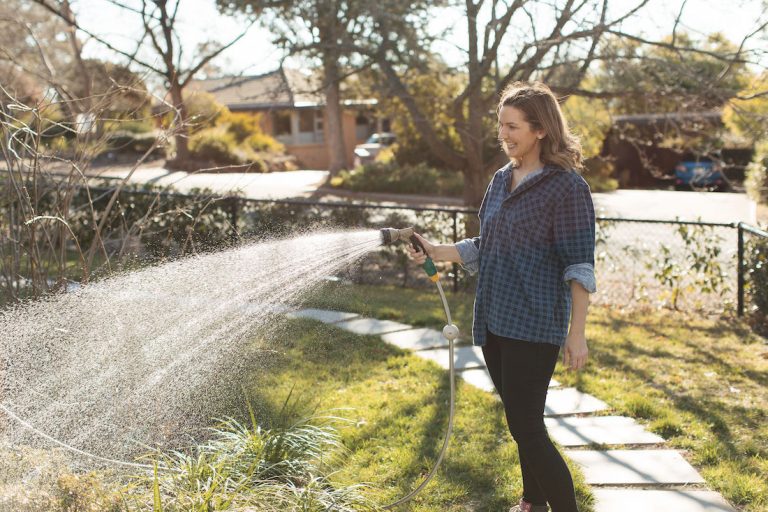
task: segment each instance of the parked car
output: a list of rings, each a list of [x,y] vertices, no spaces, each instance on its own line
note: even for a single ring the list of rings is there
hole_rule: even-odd
[[[707,157],[694,157],[690,155],[685,155],[684,160],[678,163],[675,167],[675,190],[682,190],[726,191],[730,189],[730,185],[723,172],[722,163],[715,159]]]
[[[373,133],[363,144],[358,144],[354,150],[354,165],[355,167],[372,162],[381,151],[383,149],[391,145],[396,141],[396,137],[393,133],[387,132]]]

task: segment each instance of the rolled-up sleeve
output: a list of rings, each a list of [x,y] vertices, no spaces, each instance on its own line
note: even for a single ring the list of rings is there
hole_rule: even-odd
[[[457,242],[455,246],[461,258],[461,265],[468,273],[473,274],[477,273],[479,269],[480,249],[481,237],[475,237]]]
[[[554,222],[554,234],[556,251],[564,266],[563,280],[567,282],[574,280],[580,283],[588,292],[593,293],[597,290],[594,269],[595,235],[595,215],[594,208],[589,187],[583,179],[579,178],[575,183],[573,188],[564,196],[556,211]]]

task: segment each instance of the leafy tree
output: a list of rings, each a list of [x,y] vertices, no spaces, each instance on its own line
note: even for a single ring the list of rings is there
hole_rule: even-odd
[[[630,18],[645,8],[648,2],[640,0],[616,9],[613,3],[609,18],[608,2],[568,1],[555,4],[541,0],[498,0],[491,3],[470,0],[465,3],[463,20],[466,24],[466,60],[451,71],[465,78],[465,84],[458,94],[442,100],[450,103],[451,122],[461,141],[460,148],[454,148],[437,129],[439,125],[419,103],[416,90],[408,81],[408,76],[425,63],[424,49],[400,35],[387,16],[376,17],[375,39],[367,45],[376,48],[370,54],[376,63],[386,95],[397,97],[407,109],[413,122],[434,155],[449,167],[465,174],[465,203],[477,205],[482,198],[490,173],[504,163],[507,158],[497,149],[487,152],[497,134],[491,113],[502,89],[512,81],[537,79],[548,83],[556,94],[610,100],[631,96],[642,85],[628,80],[617,89],[603,89],[601,83],[585,80],[596,62],[614,63],[618,60],[612,41],[629,42],[646,56],[652,49],[668,50],[682,62],[688,59],[694,62],[690,67],[698,73],[685,82],[690,85],[712,70],[711,62],[716,63],[725,78],[738,74],[746,59],[744,45],[734,48],[716,37],[708,48],[690,47],[686,39],[678,37],[670,41],[645,40],[622,29]],[[717,98],[722,102],[731,83],[723,78],[723,86],[710,95],[702,95],[708,106]]]
[[[768,71],[752,76],[747,85],[737,96],[731,99],[725,107],[723,117],[727,126],[737,134],[753,142],[768,140]]]
[[[466,25],[466,62],[451,71],[466,78],[463,87],[450,98],[442,98],[449,106],[450,121],[461,143],[457,149],[437,129],[438,125],[417,99],[417,91],[407,78],[411,70],[424,63],[425,55],[408,39],[403,39],[389,17],[382,15],[375,19],[377,39],[372,55],[380,71],[387,94],[397,97],[407,109],[414,124],[428,145],[432,154],[450,168],[464,173],[465,203],[475,205],[481,201],[490,173],[504,163],[505,157],[496,144],[496,128],[492,113],[501,89],[515,80],[544,79],[560,94],[577,91],[591,64],[598,56],[598,44],[606,34],[648,2],[640,0],[631,8],[609,21],[606,3],[566,1],[562,6],[534,0],[495,1],[485,8],[482,0],[465,2],[464,18]],[[548,31],[541,33],[542,19],[548,20]],[[507,57],[507,51],[513,53],[509,65],[502,64]]]
[[[721,108],[726,102],[735,97],[746,84],[749,74],[745,61],[737,58],[738,48],[719,33],[711,34],[702,41],[696,41],[684,32],[665,37],[661,46],[649,47],[635,40],[629,40],[613,37],[605,41],[604,48],[605,59],[596,78],[597,85],[603,89],[622,93],[609,100],[610,109],[615,114],[698,112]],[[697,52],[682,52],[678,47],[695,48]]]
[[[79,110],[86,111],[93,99],[104,97],[109,97],[110,101],[105,107],[105,114],[123,118],[136,118],[148,113],[149,101],[149,93],[146,85],[141,76],[122,65],[95,59],[85,59],[83,63],[87,73],[81,74],[78,68],[69,68],[62,73],[62,77],[68,85],[67,90],[72,102],[87,103],[80,106]]]
[[[2,97],[12,97],[27,104],[38,103],[43,97],[44,91],[49,87],[53,88],[60,97],[66,96],[65,89],[66,85],[60,76],[63,71],[72,67],[74,59],[71,47],[67,41],[69,37],[66,24],[59,19],[51,16],[45,9],[21,0],[6,0],[0,3],[0,72],[2,86],[6,90]],[[69,117],[74,118],[75,113],[69,111]]]
[[[413,92],[415,100],[428,117],[432,119],[439,137],[447,142],[454,150],[459,151],[461,142],[451,120],[450,105],[445,99],[456,95],[464,85],[464,77],[452,73],[448,66],[436,56],[432,56],[426,63],[425,69],[410,74],[403,78]],[[380,75],[371,69],[358,75],[357,86],[358,95],[362,97],[379,97],[377,108],[381,113],[391,120],[391,130],[398,136],[394,154],[396,161],[402,165],[416,165],[425,163],[432,167],[445,168],[445,163],[439,158],[431,154],[430,149],[422,134],[411,119],[407,108],[400,98],[381,93],[379,83],[381,79]]]

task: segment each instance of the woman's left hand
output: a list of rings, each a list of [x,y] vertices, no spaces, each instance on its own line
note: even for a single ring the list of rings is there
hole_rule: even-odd
[[[578,370],[584,367],[586,364],[588,356],[588,350],[585,334],[579,334],[569,333],[566,340],[563,352],[563,364],[567,366],[572,370]]]

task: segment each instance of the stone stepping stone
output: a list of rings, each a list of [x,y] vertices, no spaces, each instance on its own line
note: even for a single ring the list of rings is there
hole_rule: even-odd
[[[489,392],[495,392],[495,388],[488,372],[486,368],[480,368],[478,369],[468,369],[457,374],[468,383],[482,390]]]
[[[384,341],[397,346],[402,349],[414,351],[448,346],[448,340],[444,338],[441,332],[434,329],[424,328],[416,328],[407,330],[385,334],[381,336]]]
[[[637,512],[660,511],[689,512],[736,512],[719,493],[711,491],[681,490],[648,490],[626,489],[593,489],[596,503],[595,512]]]
[[[588,484],[617,485],[650,484],[675,484],[682,485],[696,483],[704,483],[703,479],[695,469],[676,450],[618,450],[596,451],[577,451],[569,450],[567,456],[582,467],[582,471]]]
[[[608,405],[604,402],[588,394],[582,393],[574,388],[550,389],[546,398],[545,410],[545,416],[561,416],[592,413],[607,409]]]
[[[484,368],[485,365],[481,349],[476,346],[461,346],[454,349],[454,365],[456,370],[460,370],[474,368]],[[414,352],[414,355],[433,361],[445,369],[449,369],[449,352],[448,348],[440,348],[442,349],[425,350]]]
[[[336,326],[356,334],[365,335],[377,335],[411,329],[410,325],[388,320],[380,320],[372,318],[355,318],[357,319],[348,320],[336,323]]]
[[[345,312],[308,308],[286,314],[289,318],[302,318],[311,319],[331,324],[358,317],[358,314]]]
[[[482,390],[495,393],[495,388],[488,372],[486,368],[480,368],[476,369],[470,369],[462,371],[457,374],[468,383]],[[549,385],[550,388],[559,386],[560,384],[556,380],[552,379]]]
[[[565,447],[585,446],[595,443],[611,445],[628,444],[656,444],[666,442],[663,438],[646,430],[632,418],[617,416],[601,416],[597,417],[568,417],[546,418],[545,421],[550,437]]]

